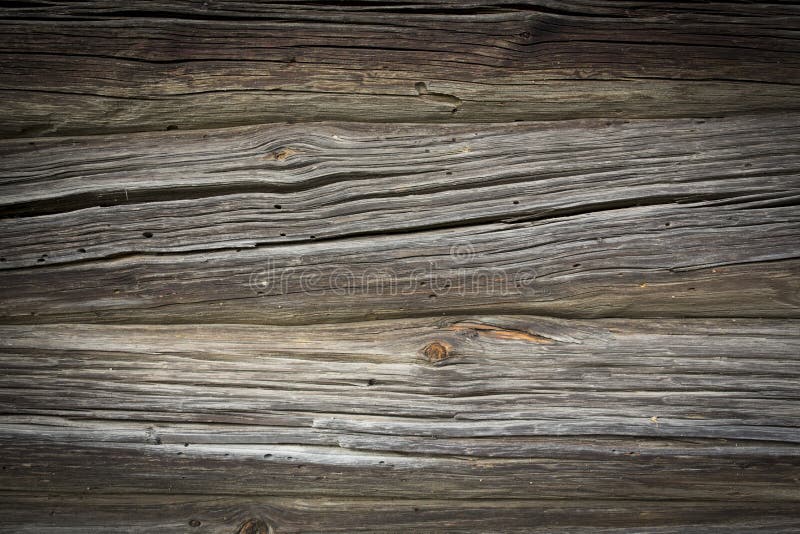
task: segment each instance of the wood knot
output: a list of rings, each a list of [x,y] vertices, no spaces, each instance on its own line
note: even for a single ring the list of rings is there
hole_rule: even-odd
[[[252,518],[245,521],[236,532],[236,534],[272,534],[273,531],[266,522],[261,519]]]
[[[452,355],[452,348],[449,344],[437,341],[435,341],[428,344],[422,349],[422,353],[430,363],[437,363],[447,359]]]
[[[283,161],[295,155],[299,152],[291,148],[287,147],[268,154],[263,158],[266,160],[272,160]]]

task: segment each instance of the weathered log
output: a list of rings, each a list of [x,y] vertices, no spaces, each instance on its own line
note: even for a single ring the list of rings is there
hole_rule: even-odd
[[[638,533],[650,534],[727,532],[736,533],[793,533],[798,526],[794,504],[753,502],[737,509],[722,501],[596,501],[584,498],[579,501],[549,500],[478,499],[474,500],[314,498],[131,494],[97,495],[89,491],[79,495],[54,495],[4,494],[0,500],[0,511],[3,526],[18,533],[38,533],[44,530],[78,534],[120,531],[136,533],[171,532],[182,533],[257,534],[315,532],[380,532],[395,533],[399,531],[507,533],[580,533],[588,530],[605,534]]]
[[[564,320],[527,316],[465,316],[290,327],[233,325],[181,326],[43,325],[0,326],[1,397],[5,419],[2,436],[4,455],[0,483],[23,499],[28,491],[79,495],[102,503],[108,494],[153,494],[133,503],[139,507],[168,494],[334,498],[400,498],[391,507],[397,515],[413,507],[402,500],[456,499],[452,506],[476,506],[465,499],[518,499],[523,521],[543,512],[540,499],[569,500],[638,499],[675,500],[661,511],[626,524],[648,526],[717,520],[714,510],[736,510],[744,528],[747,518],[765,520],[763,503],[775,504],[772,514],[792,516],[790,504],[797,500],[800,465],[796,380],[799,372],[797,324],[781,320]],[[614,514],[607,509],[581,512],[573,521],[613,521]],[[282,513],[266,504],[260,512],[274,521]],[[441,358],[431,358],[430,344],[448,347]],[[720,502],[688,507],[693,500]]]
[[[7,217],[1,221],[3,258],[0,284],[5,322],[264,322],[289,324],[411,316],[461,310],[582,316],[798,316],[798,262],[797,163],[793,151],[798,139],[797,116],[714,120],[637,122],[615,126],[596,123],[478,127],[401,127],[391,132],[383,127],[350,128],[325,125],[267,131],[260,129],[43,141],[32,147],[22,140],[2,143],[8,176],[1,185]]]
[[[484,122],[592,117],[635,117],[712,116],[744,111],[798,109],[800,70],[796,29],[800,24],[800,9],[794,4],[647,2],[558,2],[540,0],[525,2],[346,3],[154,2],[20,2],[2,7],[0,27],[0,89],[4,103],[0,112],[0,136],[203,128],[284,121],[345,120],[384,122]]]

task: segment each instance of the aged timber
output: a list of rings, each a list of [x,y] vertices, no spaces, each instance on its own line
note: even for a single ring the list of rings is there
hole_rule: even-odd
[[[483,122],[598,117],[632,117],[717,116],[733,112],[800,108],[800,47],[795,30],[800,26],[800,6],[794,3],[572,2],[536,0],[523,2],[465,2],[443,1],[395,3],[352,2],[290,3],[170,1],[16,2],[4,9],[0,27],[0,136],[18,136],[202,128],[282,121],[334,120],[384,122]]]
[[[281,534],[289,532],[708,533],[797,532],[800,528],[800,120],[800,7],[797,3],[697,2],[426,1],[264,2],[203,0],[93,1],[30,0],[0,5],[0,532]]]

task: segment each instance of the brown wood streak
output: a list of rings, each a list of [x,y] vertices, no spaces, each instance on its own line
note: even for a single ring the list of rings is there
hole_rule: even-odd
[[[622,116],[713,116],[742,111],[796,109],[800,100],[797,28],[800,11],[792,4],[640,2],[575,4],[537,0],[530,2],[444,2],[398,5],[305,3],[127,2],[124,9],[115,2],[47,2],[46,6],[4,6],[0,27],[0,89],[3,95],[0,134],[7,137],[52,134],[201,128],[299,120],[353,120],[381,122],[476,122]]]
[[[500,339],[518,340],[544,344],[549,344],[555,342],[552,339],[542,336],[514,329],[507,329],[483,323],[464,322],[456,324],[451,327],[455,332],[474,332],[479,335]]]

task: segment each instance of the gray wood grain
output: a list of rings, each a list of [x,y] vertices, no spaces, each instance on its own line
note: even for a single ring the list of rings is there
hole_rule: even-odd
[[[798,109],[798,7],[792,3],[562,2],[538,1],[525,2],[325,3],[146,1],[125,2],[26,2],[3,5],[0,26],[0,89],[4,104],[0,113],[0,135],[8,137],[77,133],[203,128],[286,121],[351,120],[378,122],[481,122],[599,117],[717,116],[742,111]]]
[[[796,531],[798,523],[793,505],[785,503],[749,503],[747,508],[733,509],[725,502],[637,501],[594,501],[587,499],[576,502],[556,500],[486,500],[400,499],[310,498],[162,495],[93,495],[89,492],[82,495],[50,495],[4,494],[0,500],[0,527],[20,533],[59,532],[79,534],[118,531],[141,533],[160,532],[240,534],[256,534],[314,532],[394,532],[408,530],[431,532],[562,533],[576,534],[589,530],[608,534],[635,533],[651,534],[728,532],[737,533],[787,533]]]
[[[168,133],[42,141],[40,146],[23,141],[3,142],[8,175],[0,187],[6,195],[0,286],[4,322],[260,323],[297,324],[462,312],[543,314],[584,317],[699,316],[798,317],[798,240],[797,115],[709,121],[639,121],[613,126],[598,122],[477,127],[361,127],[310,125],[273,130],[253,129],[172,135]]]
[[[352,236],[414,231],[506,221],[548,219],[638,206],[711,203],[728,204],[737,209],[793,202],[800,194],[800,169],[795,152],[800,143],[800,114],[784,114],[708,120],[624,121],[581,121],[480,126],[338,125],[269,126],[182,133],[54,139],[0,142],[0,209],[7,217],[0,219],[1,269],[54,264],[143,253],[208,251],[288,244]]]
[[[753,532],[800,531],[800,170],[799,7],[794,3],[712,2],[408,1],[403,2],[38,1],[0,3],[0,491],[0,532],[200,532],[252,534],[295,532]]]
[[[166,326],[62,325],[0,326],[0,348],[3,458],[0,485],[24,498],[29,493],[79,494],[90,501],[112,494],[149,494],[137,506],[166,494],[277,496],[308,499],[393,497],[418,500],[491,499],[570,500],[642,499],[718,501],[705,516],[678,503],[665,507],[671,516],[641,517],[627,527],[718,521],[714,510],[738,510],[741,528],[764,512],[758,503],[774,504],[773,513],[788,519],[797,500],[800,465],[797,387],[799,343],[796,321],[740,319],[674,320],[565,320],[528,316],[455,316],[437,319],[412,319],[290,327],[247,325]],[[614,512],[606,509],[576,515],[574,521],[612,521]],[[509,529],[517,512],[527,521],[541,505],[517,502],[525,511],[511,512]],[[426,348],[435,343],[449,347],[443,358],[435,359]],[[394,503],[395,514],[408,509]]]

